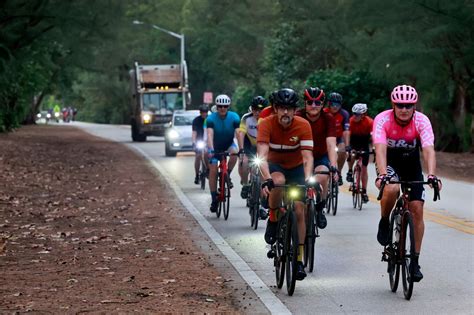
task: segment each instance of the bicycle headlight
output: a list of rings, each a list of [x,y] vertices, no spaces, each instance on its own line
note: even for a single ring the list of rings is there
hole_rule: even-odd
[[[41,113],[38,113],[37,116],[37,118],[41,118],[42,114],[41,116]]]
[[[316,182],[316,178],[314,176],[310,176],[312,177],[309,177],[308,182],[310,184],[315,184]]]
[[[196,148],[199,149],[203,149],[205,148],[205,144],[204,141],[198,141],[196,144]]]
[[[299,190],[295,188],[293,188],[289,190],[289,194],[290,198],[295,199],[299,196]]]
[[[263,159],[257,156],[255,157],[254,158],[252,162],[254,165],[259,166],[262,164],[263,160]]]
[[[60,115],[60,113],[59,112],[55,112],[54,115],[55,117],[59,117]]]
[[[51,118],[51,114],[49,112],[46,116],[47,118]]]

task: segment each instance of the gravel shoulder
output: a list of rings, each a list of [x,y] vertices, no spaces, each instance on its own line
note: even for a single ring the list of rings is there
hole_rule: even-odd
[[[162,178],[147,165],[145,161],[124,146],[97,138],[71,127],[45,126],[27,126],[9,134],[0,134],[0,249],[0,312],[83,313],[111,312],[236,313],[262,313],[266,312],[254,294],[243,282],[229,263],[223,262],[219,252],[207,238],[193,219],[177,200]]]

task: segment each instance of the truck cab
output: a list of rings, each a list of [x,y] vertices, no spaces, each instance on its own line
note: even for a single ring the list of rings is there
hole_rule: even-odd
[[[190,94],[188,89],[186,64],[181,65],[139,65],[136,61],[134,69],[130,71],[132,115],[131,120],[131,132],[132,140],[141,142],[146,141],[147,136],[163,136],[167,127],[169,127],[175,110],[185,110],[190,101]]]

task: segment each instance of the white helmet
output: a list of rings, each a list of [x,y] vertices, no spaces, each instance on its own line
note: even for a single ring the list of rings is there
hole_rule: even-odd
[[[367,104],[361,103],[356,103],[352,108],[352,112],[355,114],[363,114],[367,112]]]
[[[230,97],[224,94],[223,94],[216,96],[215,103],[217,105],[230,106],[231,102],[231,101]]]

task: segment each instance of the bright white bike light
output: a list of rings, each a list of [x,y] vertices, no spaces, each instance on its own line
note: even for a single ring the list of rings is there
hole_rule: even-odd
[[[290,198],[295,199],[299,196],[299,190],[297,189],[290,189],[289,194]]]
[[[199,149],[204,149],[205,147],[205,143],[202,141],[198,141],[196,145],[196,148]]]
[[[315,184],[316,182],[316,178],[314,176],[310,176],[312,177],[309,177],[308,182],[310,184]]]
[[[257,166],[259,166],[263,163],[263,159],[257,156],[253,159],[253,164]]]

